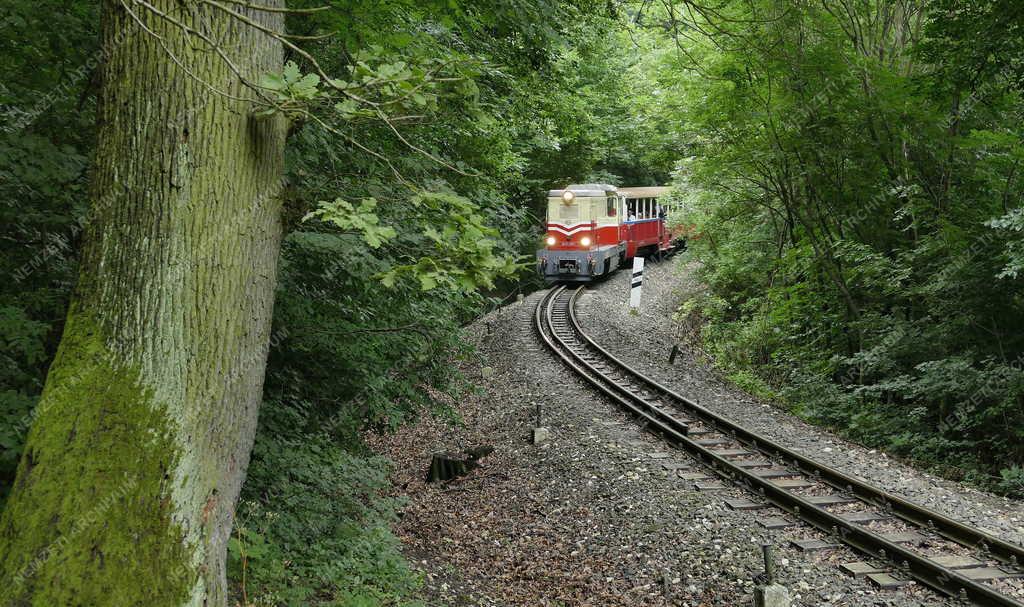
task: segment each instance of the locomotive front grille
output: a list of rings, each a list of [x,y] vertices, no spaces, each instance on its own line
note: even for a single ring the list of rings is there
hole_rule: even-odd
[[[558,261],[558,267],[559,273],[579,273],[579,267],[577,261],[573,259],[562,259]]]

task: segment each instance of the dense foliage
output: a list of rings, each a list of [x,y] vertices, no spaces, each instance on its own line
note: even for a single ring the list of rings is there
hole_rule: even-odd
[[[98,44],[98,6],[94,3],[78,3],[69,9],[59,2],[14,2],[0,8],[0,20],[7,30],[20,32],[19,36],[5,36],[0,42],[0,67],[5,75],[0,86],[0,236],[0,306],[0,501],[7,494],[46,372],[60,338],[70,291],[76,272],[75,260],[86,210],[86,171],[93,140],[95,83],[91,80]]]
[[[651,142],[660,135],[634,98],[646,94],[622,74],[641,76],[613,5],[591,1],[411,2],[333,2],[332,10],[289,15],[289,31],[306,38],[286,51],[287,69],[262,80],[270,102],[264,112],[285,112],[292,120],[286,181],[285,238],[261,422],[231,553],[231,577],[239,599],[269,605],[409,603],[417,586],[388,531],[395,505],[384,498],[387,464],[365,452],[359,439],[363,430],[395,428],[464,387],[448,363],[466,353],[458,338],[458,328],[501,298],[536,286],[521,258],[535,249],[539,192],[567,181],[597,180],[654,183],[665,180],[673,157]],[[0,19],[22,33],[0,42],[3,65],[0,206],[4,281],[0,288],[0,475],[0,502],[10,484],[32,413],[60,336],[68,297],[74,281],[81,228],[88,219],[86,182],[94,135],[95,67],[104,55],[98,44],[98,1],[67,3],[9,2]],[[294,8],[315,8],[322,2],[291,2]]]
[[[925,462],[948,474],[1018,494],[1024,492],[1024,315],[1021,279],[1021,110],[1021,9],[1018,2],[903,1],[895,2],[736,2],[715,10],[659,14],[676,48],[652,57],[652,67],[674,102],[661,108],[665,119],[682,123],[689,152],[676,177],[702,235],[695,249],[708,290],[702,301],[691,303],[684,312],[707,317],[706,338],[716,358],[744,385],[779,396],[805,417],[840,429],[859,440]]]
[[[571,180],[655,185],[674,175],[700,237],[693,242],[708,292],[682,311],[705,322],[705,340],[717,360],[744,386],[780,398],[809,419],[1007,493],[1024,493],[1024,291],[1024,219],[1021,183],[1024,64],[1024,8],[1014,0],[797,3],[779,0],[638,3],[589,0],[331,1],[329,10],[290,15],[286,70],[264,77],[265,111],[291,118],[284,218],[286,230],[261,424],[231,552],[232,581],[240,599],[262,605],[415,604],[416,583],[388,530],[396,505],[385,497],[388,465],[364,451],[359,436],[405,423],[466,388],[449,363],[468,354],[458,328],[507,295],[537,286],[523,258],[535,249],[540,192]],[[94,132],[99,2],[16,1],[0,8],[0,21],[21,34],[0,41],[0,273],[0,504],[10,485],[32,414],[61,333],[87,211],[86,181]],[[323,2],[300,0],[291,8],[317,9]]]
[[[622,73],[631,69],[615,16],[590,3],[481,3],[453,10],[453,3],[369,3],[357,10],[358,24],[334,13],[311,30],[345,33],[308,48],[325,71],[394,81],[400,96],[425,95],[393,122],[402,135],[347,101],[339,111],[335,94],[319,85],[304,109],[312,114],[294,134],[289,175],[293,228],[285,244],[274,332],[282,341],[272,352],[263,417],[251,475],[243,496],[254,515],[240,526],[239,553],[255,541],[262,557],[248,560],[246,586],[250,600],[261,597],[274,604],[308,604],[310,598],[347,605],[404,602],[412,587],[386,532],[391,510],[372,496],[382,488],[381,463],[360,454],[358,435],[363,429],[392,427],[435,405],[437,396],[456,394],[462,387],[450,363],[464,352],[457,335],[458,327],[492,304],[483,292],[498,298],[532,286],[528,262],[513,279],[509,262],[537,247],[537,194],[568,179],[665,180],[669,156],[650,161],[654,148],[642,139],[652,124],[632,110]],[[337,524],[308,538],[294,532],[311,514],[325,509]],[[350,495],[347,505],[330,504],[330,495]],[[336,472],[340,459],[361,472]],[[300,83],[304,77],[297,73],[282,79]],[[301,17],[294,28],[309,27],[308,18]],[[306,479],[291,471],[309,468]],[[300,72],[311,70],[299,57]]]

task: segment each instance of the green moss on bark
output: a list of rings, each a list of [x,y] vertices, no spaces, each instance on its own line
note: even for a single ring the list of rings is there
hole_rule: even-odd
[[[198,575],[188,567],[191,560],[182,529],[175,521],[170,483],[171,471],[180,457],[173,435],[175,426],[162,405],[153,401],[152,391],[142,386],[137,369],[123,363],[107,347],[98,323],[85,313],[71,311],[57,357],[52,365],[8,507],[0,518],[0,604],[41,606],[76,605],[176,605],[184,602]]]

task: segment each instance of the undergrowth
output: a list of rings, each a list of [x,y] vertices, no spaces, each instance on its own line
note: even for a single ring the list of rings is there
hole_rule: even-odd
[[[399,541],[391,532],[399,502],[383,495],[388,487],[389,462],[357,447],[344,449],[335,437],[311,425],[307,411],[275,402],[265,402],[260,429],[229,550],[229,573],[236,600],[244,606],[411,607],[422,605],[414,598],[421,582],[401,555]]]
[[[914,373],[872,382],[873,373],[896,365],[891,359],[899,347],[892,335],[905,337],[906,333],[893,333],[876,347],[851,357],[831,356],[801,335],[788,334],[762,314],[730,319],[713,297],[704,296],[686,303],[679,312],[683,321],[703,324],[698,334],[701,349],[729,382],[748,393],[773,402],[810,423],[827,428],[848,439],[865,446],[880,449],[937,474],[1010,497],[1024,498],[1024,467],[991,456],[1000,450],[1001,436],[986,435],[983,428],[1018,415],[999,412],[1006,407],[1012,409],[1023,387],[1018,369],[990,362],[978,370],[957,359],[914,366]],[[936,407],[947,412],[936,420]]]

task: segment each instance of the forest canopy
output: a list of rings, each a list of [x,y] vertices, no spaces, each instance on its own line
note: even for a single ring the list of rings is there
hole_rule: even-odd
[[[452,362],[470,355],[460,328],[499,304],[542,286],[531,270],[546,190],[575,182],[674,186],[693,237],[685,261],[694,261],[706,290],[679,311],[678,320],[699,328],[695,343],[735,382],[811,420],[959,479],[1009,495],[1024,496],[1024,217],[1021,181],[1024,74],[1024,6],[1013,0],[788,1],[454,0],[289,1],[272,39],[276,65],[250,82],[254,118],[284,127],[280,180],[280,250],[271,297],[269,353],[252,456],[228,550],[229,588],[259,605],[415,604],[417,582],[389,529],[398,506],[387,495],[389,465],[364,447],[365,432],[392,430],[425,414],[441,415],[469,382],[451,372]],[[170,27],[149,2],[13,0],[0,9],[0,21],[17,34],[0,40],[0,293],[0,509],[9,498],[65,327],[83,262],[83,235],[104,209],[89,188],[98,167],[105,66],[121,45],[145,39],[154,20]],[[174,117],[185,130],[226,99],[223,82],[208,82],[209,98]],[[193,4],[222,17],[243,18],[255,4],[199,0]],[[116,14],[130,25],[110,43],[101,38],[101,14]],[[185,36],[202,47],[201,29]]]

